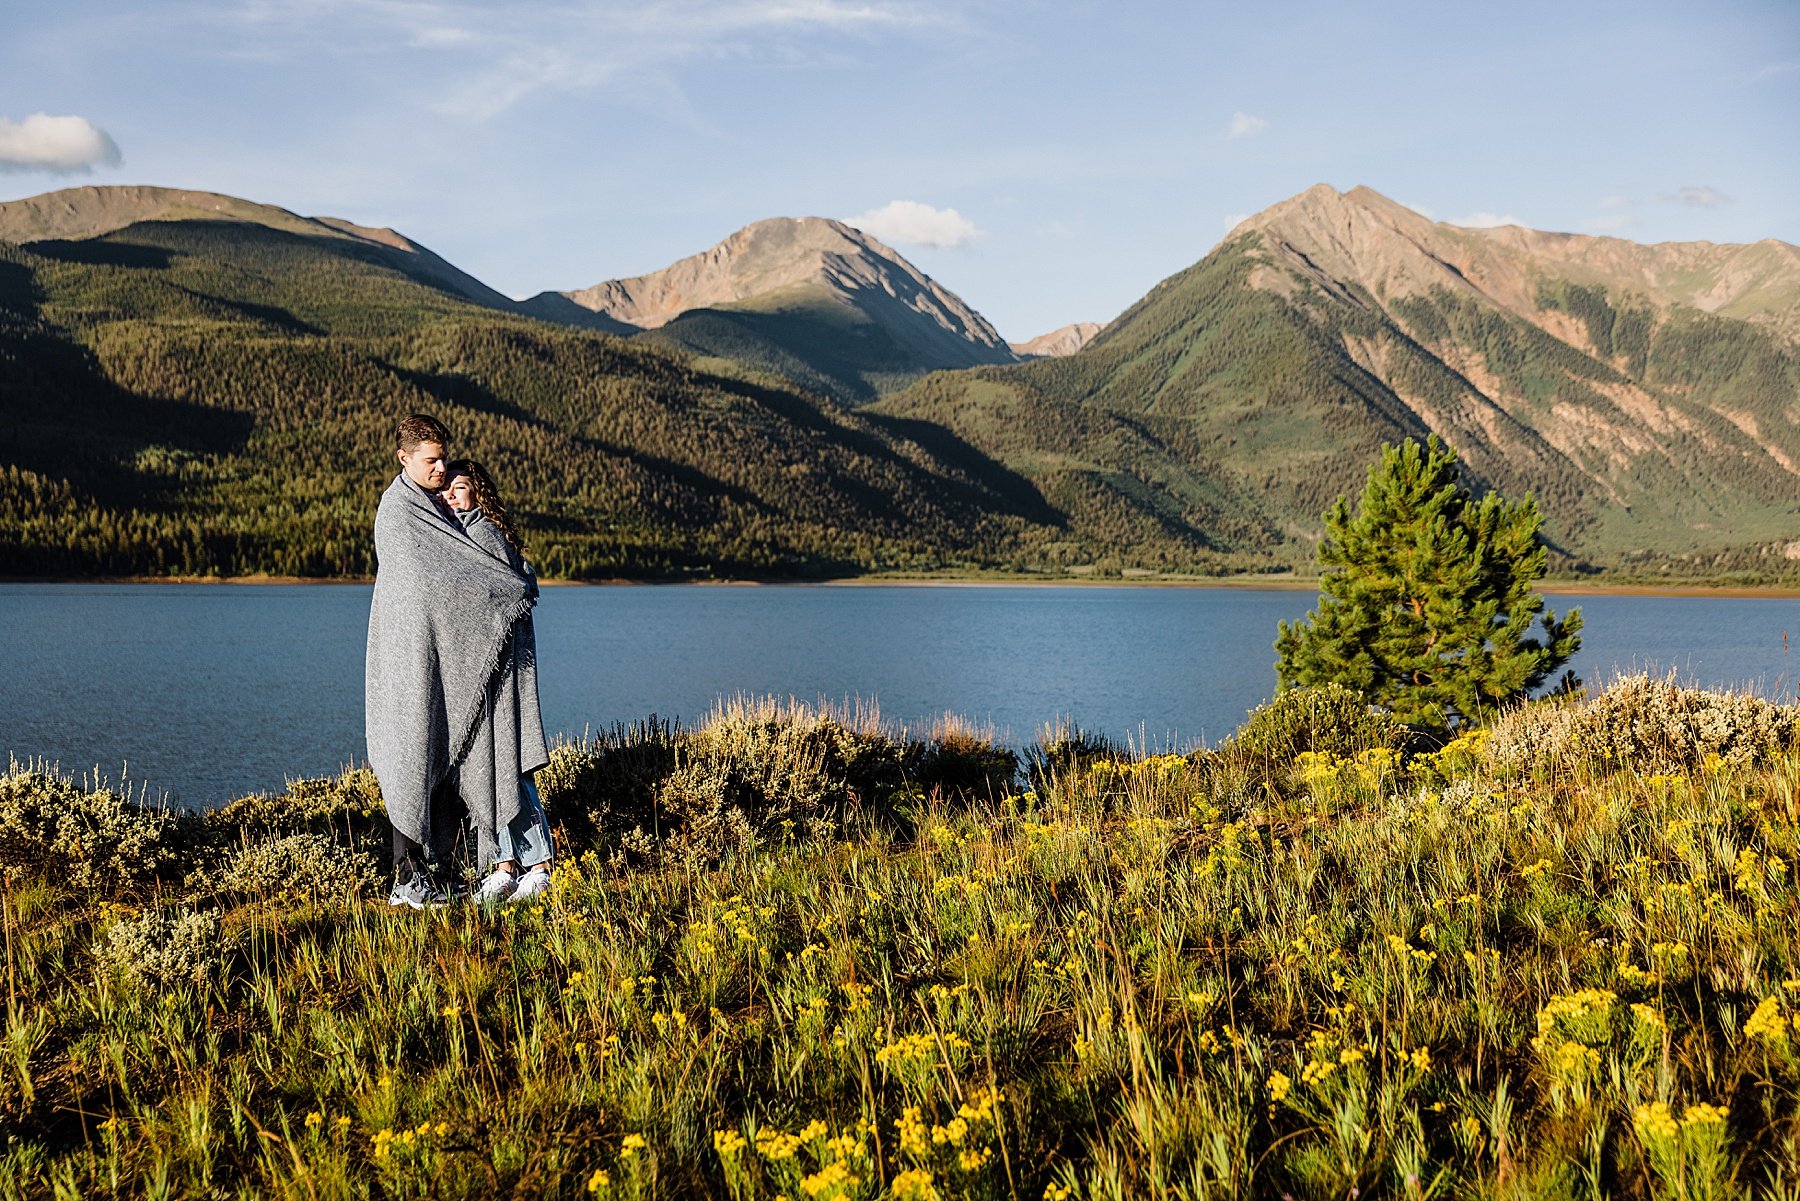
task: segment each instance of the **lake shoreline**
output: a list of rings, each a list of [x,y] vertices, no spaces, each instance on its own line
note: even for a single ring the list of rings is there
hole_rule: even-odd
[[[614,578],[540,581],[545,588],[672,587],[747,588],[865,588],[869,587],[954,588],[1028,587],[1186,589],[1241,591],[1318,591],[1319,578],[1274,574],[1179,578],[1054,578],[994,575],[954,576],[876,575],[806,579],[789,578],[663,579]],[[1666,598],[1700,597],[1717,598],[1800,599],[1800,582],[1762,585],[1685,583],[1606,582],[1583,579],[1551,579],[1539,582],[1537,591],[1550,594]],[[190,576],[164,577],[0,577],[0,585],[224,585],[246,587],[271,586],[369,586],[373,577],[298,577],[251,575],[232,577]]]

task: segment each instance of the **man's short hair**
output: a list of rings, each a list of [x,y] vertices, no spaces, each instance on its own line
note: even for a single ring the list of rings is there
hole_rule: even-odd
[[[398,449],[409,453],[425,442],[434,442],[441,448],[447,448],[449,443],[449,433],[443,424],[433,417],[423,414],[411,414],[400,422],[397,429],[397,443]]]

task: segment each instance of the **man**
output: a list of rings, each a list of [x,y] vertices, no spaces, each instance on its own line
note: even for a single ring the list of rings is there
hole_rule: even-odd
[[[462,823],[455,769],[465,750],[493,716],[488,700],[490,683],[503,668],[514,623],[530,611],[536,595],[530,580],[474,543],[437,495],[445,480],[449,432],[433,417],[414,413],[398,424],[396,453],[402,469],[381,498],[375,522],[377,573],[371,608],[366,664],[365,713],[369,760],[379,780],[393,832],[395,883],[388,902],[419,909],[444,903],[447,894],[426,865],[426,847],[442,863]]]

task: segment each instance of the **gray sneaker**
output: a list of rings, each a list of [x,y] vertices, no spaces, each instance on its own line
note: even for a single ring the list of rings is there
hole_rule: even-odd
[[[518,880],[508,899],[513,902],[524,902],[546,894],[551,889],[551,875],[547,865],[537,865],[526,871]]]
[[[448,904],[449,898],[445,891],[423,874],[415,874],[409,881],[395,885],[389,894],[388,903],[394,907],[409,907],[416,910],[442,908]]]

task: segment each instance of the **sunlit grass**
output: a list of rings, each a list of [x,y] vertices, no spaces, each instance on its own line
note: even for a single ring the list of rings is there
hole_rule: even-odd
[[[1038,790],[937,796],[916,777],[835,811],[833,826],[768,823],[716,852],[623,853],[605,839],[563,861],[543,904],[398,914],[370,896],[208,894],[202,886],[79,890],[11,865],[4,900],[7,1004],[0,1050],[0,1194],[87,1195],[785,1197],[1795,1197],[1800,1186],[1800,911],[1795,892],[1800,764],[1790,731],[1763,753],[1646,774],[1604,757],[1535,775],[1500,768],[1479,733],[1429,755],[1312,751],[1283,766],[1208,752],[1143,758],[1044,756]],[[743,703],[713,722],[816,723],[817,715]],[[873,714],[853,734],[881,738]]]

